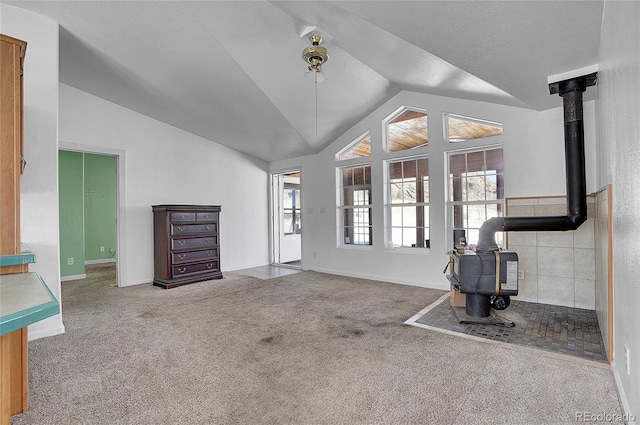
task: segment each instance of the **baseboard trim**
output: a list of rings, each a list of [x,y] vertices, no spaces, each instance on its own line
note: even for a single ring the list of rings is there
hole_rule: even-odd
[[[65,327],[62,323],[59,327],[49,328],[50,329],[45,329],[34,331],[28,330],[28,340],[31,341],[47,337],[63,334],[65,333]]]
[[[628,398],[627,398],[621,381],[621,377],[617,366],[615,360],[611,367],[613,372],[614,380],[620,402],[622,406],[623,413],[625,417],[632,416],[636,417],[640,412],[632,412],[631,409]],[[625,423],[631,423],[631,421],[625,421]]]
[[[80,275],[61,276],[60,281],[61,279],[61,282],[77,280],[85,279],[86,278],[86,274],[78,274]]]
[[[433,282],[418,281],[398,279],[390,277],[363,274],[361,273],[353,273],[336,270],[312,267],[302,269],[307,270],[348,277],[358,278],[393,283],[428,288],[432,289],[449,290],[450,286],[448,282],[437,283]]]
[[[139,285],[146,284],[152,284],[153,278],[151,278],[147,280],[139,280],[127,282],[126,284],[121,284],[120,287],[126,287]]]
[[[111,258],[107,259],[87,260],[83,263],[86,265],[102,264],[107,263],[114,263],[118,260]]]

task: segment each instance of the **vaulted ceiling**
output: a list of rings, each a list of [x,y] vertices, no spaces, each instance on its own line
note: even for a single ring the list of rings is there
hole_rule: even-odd
[[[546,77],[597,64],[603,1],[162,1],[2,1],[46,16],[60,23],[60,78],[61,82],[267,162],[316,153],[387,100],[402,90],[413,91],[542,110],[561,105],[556,96],[549,95]],[[323,35],[331,59],[322,67],[329,80],[316,86],[301,57],[302,50],[311,44],[305,35],[313,28]]]

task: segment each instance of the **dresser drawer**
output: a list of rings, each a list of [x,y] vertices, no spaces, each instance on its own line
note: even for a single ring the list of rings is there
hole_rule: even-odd
[[[171,236],[190,235],[203,234],[218,233],[218,223],[211,223],[207,224],[170,224],[170,232]]]
[[[193,264],[178,266],[173,266],[171,269],[172,278],[189,275],[195,273],[209,272],[219,271],[219,265],[217,260],[214,261],[206,262],[205,263]]]
[[[197,217],[197,221],[202,222],[210,222],[212,221],[217,222],[219,219],[219,213],[217,212],[198,212],[196,213]]]
[[[169,213],[169,220],[172,222],[195,222],[196,220],[196,213],[192,212],[173,212]]]
[[[182,252],[171,253],[171,264],[177,264],[191,262],[218,259],[218,248],[212,248],[212,249],[201,251]]]
[[[182,239],[171,239],[171,250],[184,250],[201,248],[203,249],[216,247],[218,244],[217,239],[218,241],[217,234],[212,236],[196,238]]]

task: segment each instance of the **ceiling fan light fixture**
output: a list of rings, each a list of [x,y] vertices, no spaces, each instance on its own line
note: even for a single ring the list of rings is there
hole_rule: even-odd
[[[316,132],[316,136],[318,133],[318,84],[327,80],[326,76],[322,70],[322,65],[328,61],[329,57],[328,50],[324,47],[320,45],[322,43],[323,39],[321,35],[317,33],[313,33],[308,37],[312,44],[312,45],[304,49],[302,53],[302,58],[308,66],[306,74],[308,74],[313,71],[315,84],[315,110]]]
[[[327,79],[325,73],[320,69],[315,72],[315,74],[316,82],[319,83],[325,82]]]
[[[322,42],[322,35],[315,33],[309,36],[309,40],[311,41],[312,45],[304,49],[302,53],[302,58],[308,65],[308,71],[315,71],[316,73],[321,72],[322,65],[328,61],[329,57],[328,50],[324,47],[320,45]]]

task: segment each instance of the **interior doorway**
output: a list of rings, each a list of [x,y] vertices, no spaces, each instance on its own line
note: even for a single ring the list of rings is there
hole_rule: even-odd
[[[272,174],[272,185],[271,189],[272,197],[272,264],[296,267],[301,267],[301,237],[302,231],[301,222],[301,201],[302,197],[300,175],[300,169]]]
[[[124,153],[118,150],[60,142],[59,147],[59,191],[60,227],[59,236],[61,281],[83,279],[87,277],[87,267],[109,269],[112,274],[115,268],[115,280],[112,286],[123,286],[124,278],[124,251],[125,244],[123,222],[124,201],[122,197],[124,190]]]

